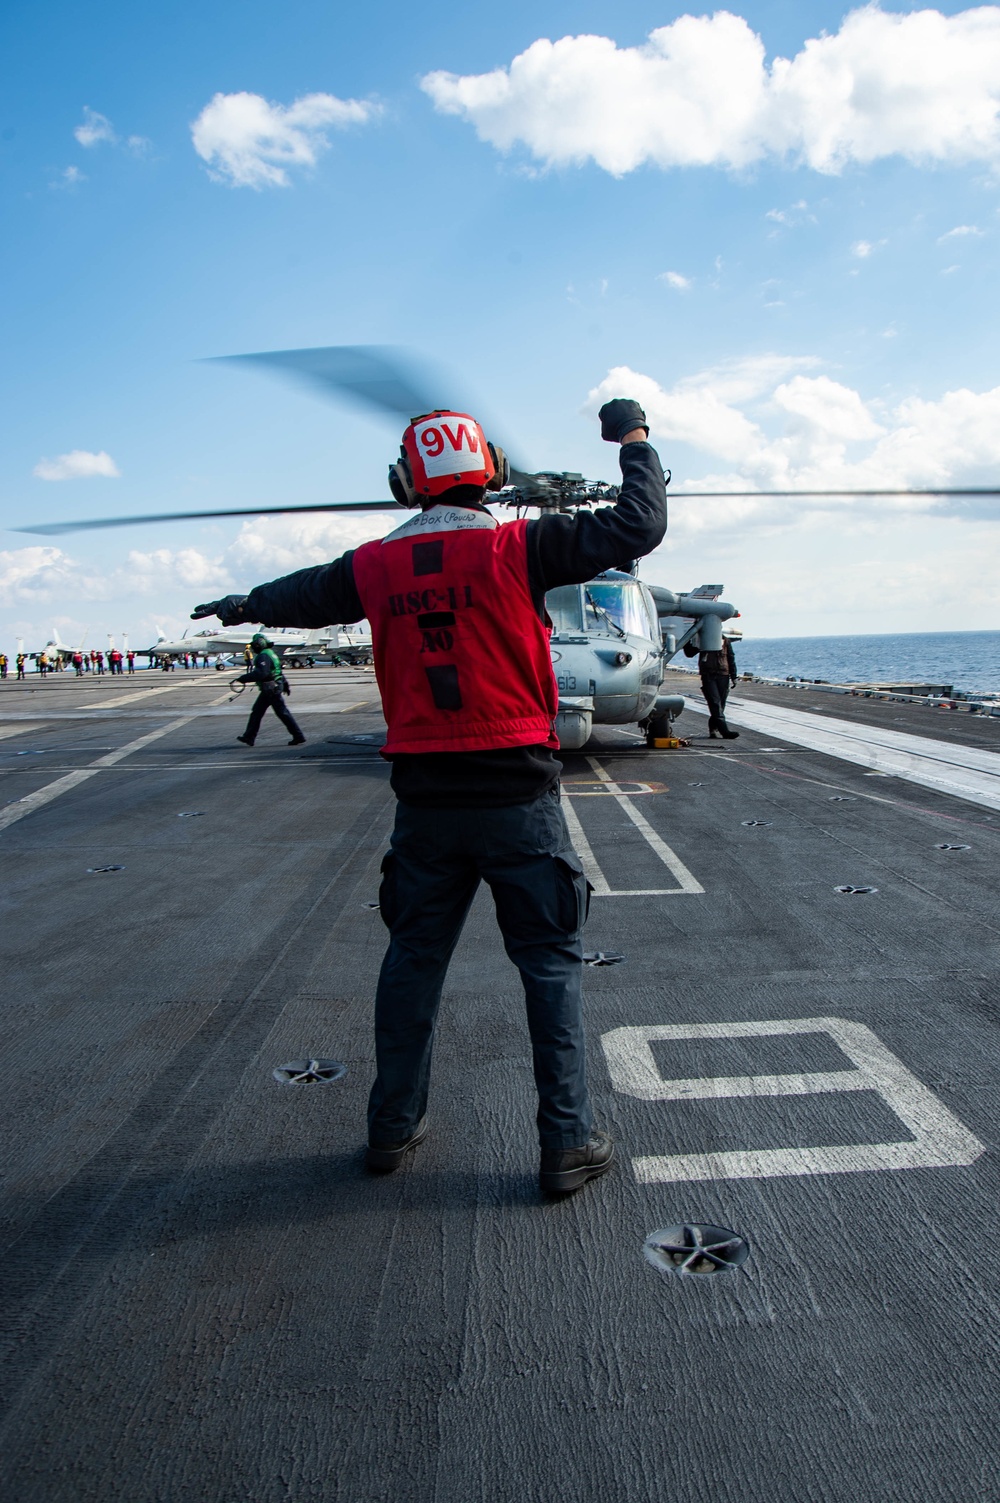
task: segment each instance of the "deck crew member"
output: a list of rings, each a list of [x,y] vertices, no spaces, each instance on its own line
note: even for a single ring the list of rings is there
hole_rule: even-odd
[[[22,652],[17,653],[15,661],[16,665],[16,680],[25,680],[25,669],[26,655]]]
[[[696,644],[684,644],[684,654],[690,657],[697,655],[702,691],[709,709],[708,728],[711,738],[737,739],[740,732],[730,729],[725,718],[725,708],[730,687],[735,687],[737,680],[737,672],[731,639],[724,636],[721,650],[701,652]]]
[[[439,411],[414,420],[404,433],[400,459],[390,470],[390,489],[401,505],[422,510],[385,538],[238,596],[197,608],[195,618],[214,613],[227,625],[247,620],[314,628],[369,619],[388,735],[385,749],[398,804],[390,851],[383,863],[379,905],[391,937],[375,993],[376,1075],[369,1102],[369,1168],[390,1171],[423,1139],[435,1021],[446,971],[480,880],[490,886],[507,954],[522,973],[539,1104],[540,1185],[547,1192],[568,1192],[612,1167],[612,1139],[594,1128],[586,1081],[582,1004],[582,934],[589,889],[561,810],[554,719],[558,707],[543,597],[549,588],[579,582],[652,551],[666,532],[666,483],[639,404],[619,398],[601,409],[603,438],[621,444],[623,483],[616,507],[498,524],[484,506],[488,491],[503,488],[508,464],[470,415]]]
[[[236,739],[248,746],[253,746],[266,710],[272,709],[291,734],[289,745],[302,745],[306,739],[284,701],[287,684],[278,656],[265,635],[258,633],[251,639],[252,661],[247,672],[240,676],[239,682],[257,684],[258,694],[251,712],[245,732]]]
[[[135,651],[130,649],[126,654],[128,667],[127,670],[129,674],[134,674],[135,670]]]
[[[4,653],[0,653],[0,680],[6,680],[8,676],[8,656]]]

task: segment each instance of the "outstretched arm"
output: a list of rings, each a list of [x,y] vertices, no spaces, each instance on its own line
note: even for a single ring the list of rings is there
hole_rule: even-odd
[[[192,620],[216,614],[225,626],[247,622],[260,623],[270,627],[291,626],[314,629],[335,624],[345,624],[363,620],[364,612],[354,581],[351,550],[330,563],[300,570],[254,588],[248,596],[230,596],[198,606],[192,614]]]

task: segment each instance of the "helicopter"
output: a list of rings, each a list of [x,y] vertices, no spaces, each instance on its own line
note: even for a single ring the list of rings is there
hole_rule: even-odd
[[[645,732],[648,746],[672,740],[672,725],[684,708],[683,696],[662,693],[665,670],[672,657],[686,645],[713,652],[722,649],[723,623],[740,613],[721,597],[721,586],[704,586],[684,594],[641,582],[633,562],[627,568],[608,571],[585,584],[559,587],[547,593],[546,606],[553,623],[551,651],[560,696],[555,729],[564,750],[582,749],[596,724],[635,725]],[[442,377],[432,389],[399,352],[378,347],[336,346],[217,357],[220,362],[260,368],[306,384],[327,398],[348,399],[408,424],[414,415],[438,410]],[[519,514],[528,509],[566,512],[616,501],[619,487],[566,471],[527,472],[511,463],[509,484],[489,501]],[[398,511],[398,503],[389,499],[364,502],[299,504],[111,518],[31,525],[16,530],[45,536],[143,523],[290,514]],[[937,488],[923,490],[697,491],[672,492],[675,500],[775,496],[971,496],[1000,494],[998,488]]]

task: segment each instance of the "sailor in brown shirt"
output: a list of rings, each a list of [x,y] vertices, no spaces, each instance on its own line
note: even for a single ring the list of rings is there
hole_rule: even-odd
[[[722,650],[701,652],[694,645],[686,644],[684,650],[686,656],[698,656],[702,690],[709,709],[709,733],[712,738],[736,739],[740,733],[729,728],[725,719],[725,707],[730,686],[736,686],[737,672],[731,639],[724,636]]]

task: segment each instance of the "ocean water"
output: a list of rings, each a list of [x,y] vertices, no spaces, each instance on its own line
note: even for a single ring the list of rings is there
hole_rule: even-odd
[[[783,678],[789,675],[838,683],[874,681],[951,684],[955,689],[981,693],[1000,692],[1000,632],[959,632],[951,633],[880,635],[857,635],[753,640],[751,636],[734,645],[738,671],[751,671],[767,677]]]

